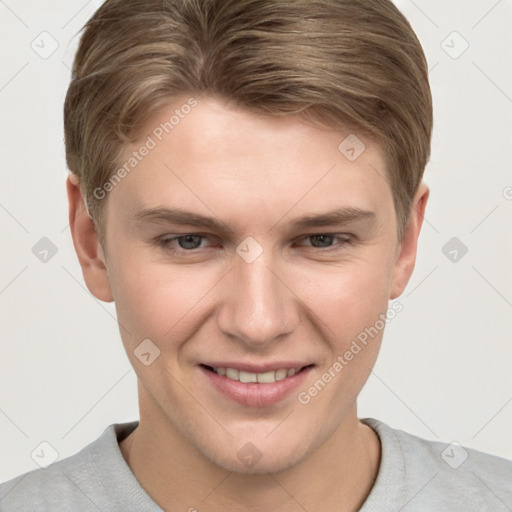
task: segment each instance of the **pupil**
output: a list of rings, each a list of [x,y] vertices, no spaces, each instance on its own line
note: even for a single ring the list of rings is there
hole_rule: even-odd
[[[320,241],[320,246],[325,247],[331,245],[332,241],[332,236],[330,235],[314,235],[312,236],[313,240],[313,245],[315,245],[314,241]]]
[[[181,237],[179,240],[179,244],[182,248],[187,249],[193,249],[197,248],[200,244],[201,240],[201,237],[197,235],[186,235],[188,236]]]

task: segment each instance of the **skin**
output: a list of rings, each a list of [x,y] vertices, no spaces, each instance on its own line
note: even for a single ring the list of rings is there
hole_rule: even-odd
[[[86,284],[93,295],[103,301],[115,301],[123,344],[138,378],[140,426],[119,445],[124,457],[148,495],[165,510],[236,511],[358,510],[369,493],[377,475],[380,461],[380,444],[376,433],[358,420],[356,401],[375,363],[383,334],[382,330],[306,406],[298,403],[297,393],[308,389],[350,346],[359,333],[374,323],[403,291],[414,268],[418,239],[429,191],[423,182],[416,193],[402,243],[397,241],[396,216],[381,147],[361,136],[367,149],[352,163],[337,148],[348,134],[305,123],[299,116],[267,117],[239,110],[217,98],[199,97],[199,104],[106,197],[106,243],[102,248],[89,217],[83,213],[84,203],[74,176],[67,181],[72,236]],[[197,365],[211,359],[247,362],[305,360],[315,365],[299,388],[274,406],[254,407],[235,403],[211,387]],[[231,232],[158,222],[137,222],[134,215],[143,208],[177,207],[220,220],[231,228]],[[374,216],[331,225],[296,229],[291,222],[307,214],[319,214],[345,206],[373,212]],[[142,364],[133,352],[148,337],[160,349],[160,355],[149,367]],[[187,100],[179,97],[149,120],[141,141]],[[235,249],[249,236],[256,240],[264,252],[250,264],[240,257]],[[250,468],[236,454],[248,442],[252,442],[262,458]],[[206,237],[171,242],[167,248],[158,245],[157,238],[192,234]],[[139,142],[126,148],[126,156],[141,146]]]

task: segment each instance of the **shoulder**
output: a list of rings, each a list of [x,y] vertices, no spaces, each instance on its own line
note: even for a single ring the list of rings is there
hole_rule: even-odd
[[[99,438],[71,457],[56,462],[48,467],[35,470],[13,479],[0,485],[0,511],[5,512],[44,512],[49,511],[56,512],[73,510],[83,512],[105,510],[123,510],[123,502],[127,497],[134,500],[130,504],[141,503],[141,510],[156,510],[151,507],[145,507],[150,501],[138,484],[123,458],[118,446],[118,436],[125,436],[136,427],[137,422],[130,423],[110,425]]]
[[[428,468],[437,472],[442,478],[446,488],[454,488],[461,487],[461,490],[467,491],[467,485],[484,487],[488,485],[496,490],[500,490],[512,497],[512,461],[463,446],[456,442],[444,442],[427,440],[400,430],[395,430],[399,442],[402,448],[407,466],[412,470],[421,466],[421,472]]]
[[[427,440],[400,430],[392,428],[380,421],[368,418],[363,421],[375,430],[381,439],[382,453],[378,480],[382,470],[387,484],[394,486],[397,504],[406,505],[402,502],[406,500],[415,505],[410,510],[448,510],[452,509],[477,510],[512,510],[512,461],[462,446],[455,442],[444,442]]]
[[[91,487],[91,475],[85,475],[95,463],[91,456],[91,448],[94,448],[96,441],[71,457],[56,462],[46,468],[37,469],[22,475],[0,485],[0,509],[7,512],[14,511],[29,511],[63,510],[71,503],[76,503],[80,510],[93,510],[92,503],[86,504],[87,497],[81,489],[85,480],[87,489]]]

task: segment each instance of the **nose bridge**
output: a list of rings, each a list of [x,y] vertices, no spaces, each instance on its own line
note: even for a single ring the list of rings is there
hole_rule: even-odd
[[[236,258],[230,277],[227,293],[218,318],[219,326],[223,332],[236,337],[248,345],[259,346],[267,345],[279,337],[292,331],[298,322],[298,316],[291,294],[278,277],[279,273],[279,266],[272,255],[270,250],[264,251],[254,260],[246,259],[242,256]]]

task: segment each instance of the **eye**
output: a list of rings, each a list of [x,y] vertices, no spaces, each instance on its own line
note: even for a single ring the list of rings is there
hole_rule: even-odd
[[[163,248],[177,251],[181,250],[186,251],[190,251],[202,248],[201,243],[205,240],[207,240],[207,237],[197,234],[187,234],[171,237],[167,236],[157,239],[156,243]]]
[[[350,235],[344,234],[311,234],[313,235],[308,235],[302,238],[302,240],[310,240],[313,247],[319,249],[326,248],[330,249],[331,248],[337,249],[342,247],[348,244],[352,243]],[[304,244],[305,246],[310,245],[308,244]]]
[[[155,240],[155,243],[167,251],[178,253],[193,253],[202,249],[206,249],[213,243],[209,236],[198,234],[185,234],[183,235],[166,235]],[[344,247],[353,243],[351,234],[340,234],[318,233],[301,237],[296,245],[304,247],[309,247],[327,252],[341,249]],[[307,241],[311,243],[303,243]]]

